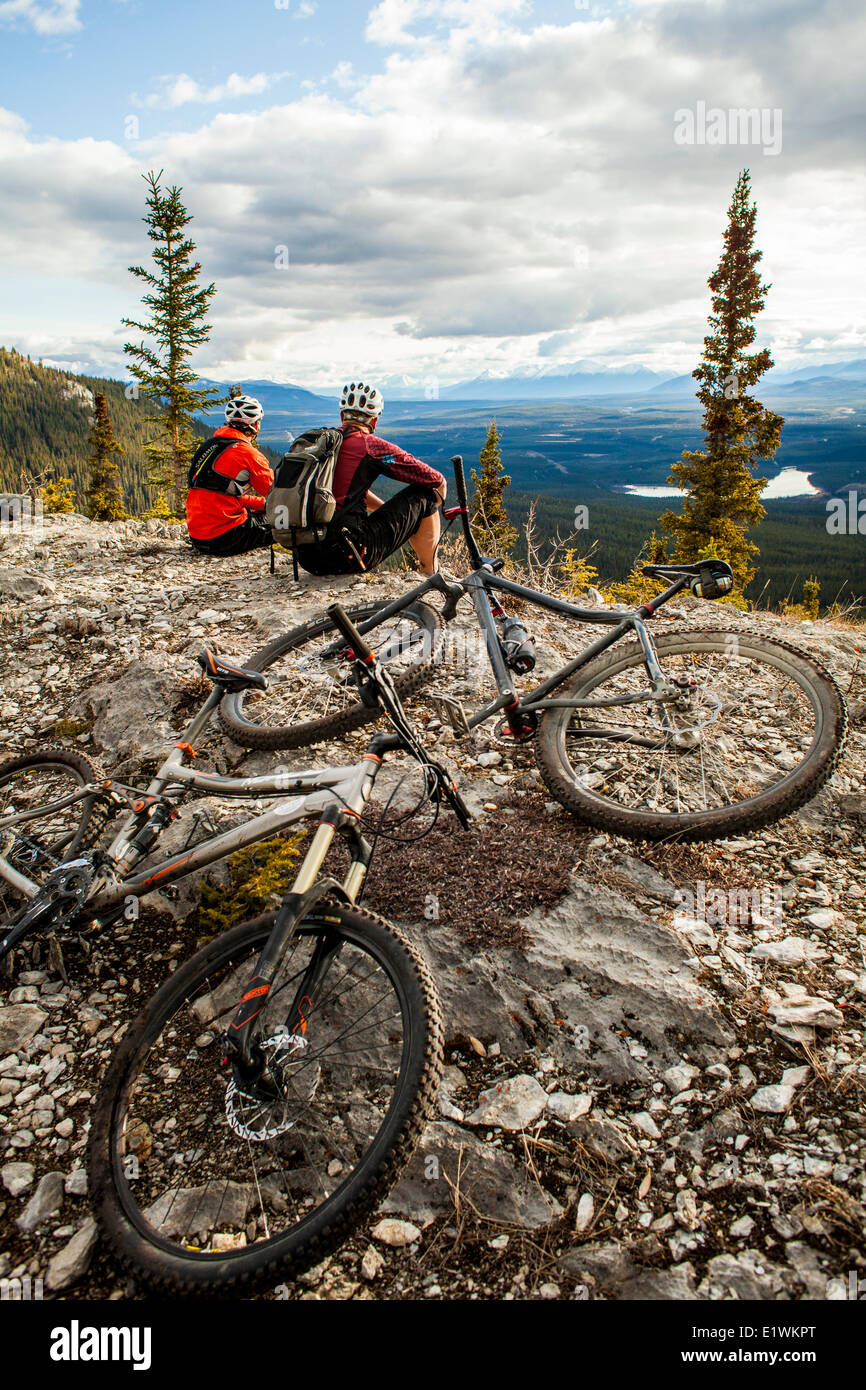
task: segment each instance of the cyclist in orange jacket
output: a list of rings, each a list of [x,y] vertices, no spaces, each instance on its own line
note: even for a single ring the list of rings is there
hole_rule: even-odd
[[[260,402],[252,397],[241,395],[230,400],[226,407],[226,425],[217,429],[212,438],[198,447],[190,465],[186,514],[189,536],[195,548],[207,554],[223,557],[242,553],[271,545],[271,530],[264,520],[265,498],[273,482],[273,474],[265,456],[253,445],[264,414]]]

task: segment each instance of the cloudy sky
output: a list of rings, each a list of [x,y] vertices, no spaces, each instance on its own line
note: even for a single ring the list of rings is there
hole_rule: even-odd
[[[136,317],[138,291],[126,267],[147,257],[141,172],[154,167],[183,188],[206,278],[217,283],[211,342],[195,361],[203,374],[224,379],[268,377],[321,389],[354,374],[450,382],[486,372],[582,359],[688,372],[699,356],[708,306],[706,279],[718,259],[726,209],[738,169],[751,168],[765,278],[773,283],[759,332],[781,365],[866,356],[863,265],[866,222],[862,56],[866,42],[866,8],[851,0],[495,0],[245,0],[0,0],[0,190],[0,342],[64,365],[95,363],[122,374],[123,314]],[[755,109],[758,117],[742,123],[730,113]]]

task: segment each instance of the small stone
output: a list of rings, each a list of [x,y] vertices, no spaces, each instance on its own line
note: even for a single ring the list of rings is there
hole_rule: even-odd
[[[578,1118],[589,1113],[593,1104],[593,1097],[585,1093],[573,1095],[557,1091],[549,1095],[547,1105],[548,1112],[555,1118],[567,1122]]]
[[[586,1192],[581,1195],[578,1205],[576,1216],[576,1228],[577,1232],[582,1232],[586,1230],[592,1222],[594,1215],[594,1199],[591,1193]]]
[[[697,1201],[695,1192],[689,1189],[683,1189],[677,1193],[676,1202],[676,1220],[684,1227],[689,1230],[696,1230],[699,1224],[697,1212]]]
[[[803,920],[803,924],[813,930],[828,930],[844,920],[842,913],[830,908],[821,908],[807,915]]]
[[[542,1285],[539,1290],[539,1297],[544,1300],[554,1300],[560,1298],[560,1287],[555,1283],[549,1282]]]
[[[798,1067],[785,1069],[782,1074],[782,1084],[787,1086],[798,1087],[806,1084],[810,1078],[811,1072],[811,1068],[807,1065]]]
[[[27,1190],[32,1184],[35,1171],[34,1165],[23,1162],[10,1162],[5,1165],[0,1172],[4,1186],[12,1197],[17,1197]]]
[[[795,1087],[791,1085],[780,1084],[761,1087],[753,1095],[750,1102],[754,1109],[764,1113],[783,1113],[788,1110],[795,1097]]]
[[[67,1117],[54,1126],[56,1133],[63,1138],[69,1138],[74,1131],[75,1126],[72,1118]]]
[[[0,1008],[0,1056],[16,1052],[33,1038],[48,1017],[45,1011],[30,1003],[23,1003]]]
[[[22,1213],[17,1219],[16,1224],[22,1232],[30,1233],[51,1216],[58,1212],[62,1204],[64,1192],[64,1174],[54,1171],[45,1174],[40,1180],[34,1193]]]
[[[392,1218],[384,1218],[372,1229],[371,1234],[374,1239],[395,1248],[405,1247],[417,1241],[421,1235],[420,1229],[411,1222]]]
[[[87,1195],[88,1185],[86,1168],[80,1167],[72,1170],[65,1180],[64,1189],[68,1195],[79,1196]]]
[[[466,1124],[492,1126],[512,1131],[524,1129],[540,1117],[547,1105],[548,1096],[534,1077],[525,1074],[510,1078],[481,1093],[478,1106],[466,1119]]]
[[[384,1260],[381,1254],[372,1245],[367,1248],[361,1262],[361,1273],[364,1280],[371,1283],[377,1278],[384,1266]]]
[[[437,1099],[437,1111],[443,1118],[453,1120],[460,1123],[464,1120],[464,1112],[458,1107],[454,1105],[444,1090],[440,1090]]]
[[[36,987],[32,986],[19,986],[10,991],[9,996],[9,1003],[13,1005],[23,1003],[38,1003],[40,997],[39,991]]]
[[[670,1067],[662,1074],[662,1078],[670,1091],[675,1095],[688,1089],[693,1079],[697,1077],[700,1073],[699,1069],[691,1064],[684,1063]]]
[[[647,1112],[640,1112],[631,1116],[632,1124],[649,1138],[656,1139],[661,1137],[661,1133],[652,1116]]]
[[[70,1287],[80,1280],[88,1269],[97,1237],[97,1225],[91,1217],[63,1248],[53,1256],[49,1264],[45,1282],[48,1289],[54,1292],[58,1292]]]
[[[751,1234],[755,1226],[754,1220],[746,1214],[733,1222],[729,1229],[730,1236],[735,1239],[747,1239]]]
[[[787,937],[779,941],[759,943],[753,947],[751,954],[753,958],[770,960],[780,964],[793,965],[825,959],[827,953],[822,947],[806,938],[796,937]]]

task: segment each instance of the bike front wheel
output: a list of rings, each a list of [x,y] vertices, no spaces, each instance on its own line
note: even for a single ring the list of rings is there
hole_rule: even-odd
[[[165,983],[125,1035],[102,1084],[94,1109],[89,1155],[90,1186],[101,1227],[118,1257],[151,1287],[185,1293],[226,1290],[305,1268],[340,1243],[385,1194],[409,1160],[434,1102],[442,1065],[442,1024],[436,988],[422,958],[388,923],[366,911],[340,906],[319,908],[292,939],[258,1020],[257,1041],[266,1058],[271,1101],[242,1091],[223,1062],[221,1037],[251,979],[274,922],[273,914],[241,924],[199,951]],[[303,1009],[306,1027],[289,1035],[285,1025],[313,954],[324,946],[335,951],[327,974]]]
[[[338,737],[379,718],[382,710],[364,705],[359,698],[352,655],[331,619],[323,615],[277,638],[246,661],[247,668],[267,673],[269,686],[266,691],[247,690],[226,695],[219,708],[220,720],[232,739],[244,747],[267,750],[298,748]],[[406,697],[431,676],[441,647],[444,624],[440,612],[417,600],[393,616],[383,620],[365,634],[367,644],[390,673],[399,696]],[[385,605],[373,604],[348,610],[348,617],[358,626]]]
[[[679,681],[680,695],[662,705],[648,698],[618,705],[605,702],[639,694],[650,687],[641,646],[633,641],[604,655],[555,692],[555,697],[599,701],[597,708],[549,708],[542,717],[536,741],[536,757],[545,784],[560,803],[588,823],[614,833],[641,839],[709,840],[752,830],[775,821],[809,801],[831,775],[844,747],[847,725],[846,704],[834,680],[816,661],[787,644],[744,633],[724,631],[685,631],[657,637],[654,644],[667,681]]]

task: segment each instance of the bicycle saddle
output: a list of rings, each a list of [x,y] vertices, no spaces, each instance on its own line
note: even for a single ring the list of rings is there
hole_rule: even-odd
[[[222,660],[210,648],[204,648],[195,659],[205,674],[214,684],[222,687],[228,692],[235,692],[251,687],[264,690],[268,685],[267,678],[260,672],[232,665]]]

